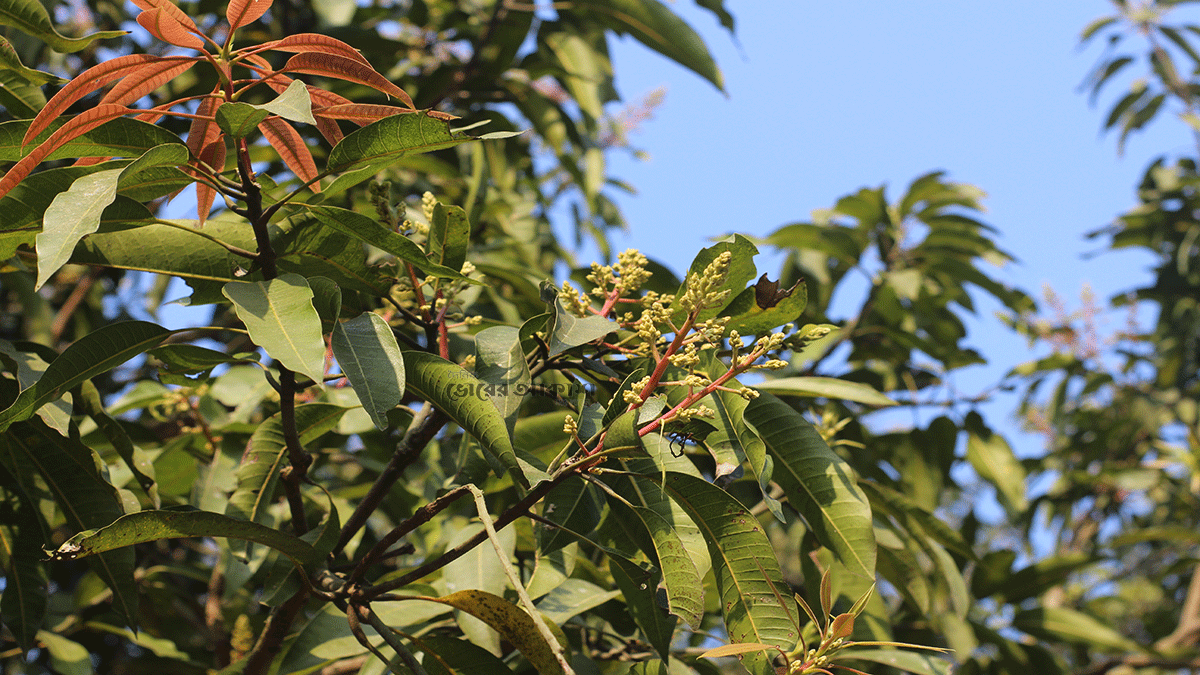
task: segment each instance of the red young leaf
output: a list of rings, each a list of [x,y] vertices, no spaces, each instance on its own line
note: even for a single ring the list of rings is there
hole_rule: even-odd
[[[253,51],[272,50],[293,53],[319,53],[348,58],[369,67],[370,65],[360,52],[344,42],[322,34],[304,33],[289,36],[277,41],[266,43],[258,47]]]
[[[231,32],[258,19],[271,7],[273,0],[230,0],[226,14]]]
[[[196,181],[197,212],[197,228],[202,227],[211,211],[216,195],[216,190],[206,182]],[[218,173],[224,170],[226,159],[226,146],[223,138],[219,138],[205,146],[198,156],[198,159],[214,169]]]
[[[393,115],[416,112],[415,110],[393,106],[349,103],[319,107],[313,107],[313,116],[322,116],[333,119],[342,119],[351,121],[362,126]]]
[[[85,71],[70,81],[52,97],[33,120],[22,141],[23,146],[28,144],[48,127],[55,118],[77,101],[114,81],[136,72],[147,64],[159,61],[162,57],[143,54],[134,54],[114,58],[103,62]]]
[[[0,199],[26,177],[50,154],[69,141],[115,118],[134,112],[123,106],[102,104],[70,118],[67,122],[8,170],[0,181]]]
[[[292,72],[310,74],[334,78],[365,85],[397,98],[413,109],[412,99],[405,92],[372,68],[358,61],[340,56],[321,53],[301,53],[292,57],[281,70],[285,72]]]
[[[201,99],[196,111],[196,116],[191,122],[186,143],[190,152],[193,156],[200,157],[201,151],[221,135],[221,131],[215,120],[215,110],[221,100],[216,90],[209,96]]]
[[[268,142],[274,147],[290,170],[301,180],[307,183],[314,181],[309,186],[314,192],[320,192],[320,184],[314,180],[318,174],[314,160],[305,140],[294,128],[281,118],[272,116],[259,123],[258,127]]]
[[[331,92],[310,85],[306,85],[311,100],[314,105],[325,105],[349,103],[349,100]],[[332,145],[336,145],[343,137],[342,131],[334,120],[314,115],[316,119],[318,129],[324,138]],[[294,80],[280,73],[273,73],[261,80],[278,93],[283,93]],[[260,57],[252,55],[247,59],[268,69],[270,64]]]
[[[122,105],[128,105],[142,98],[189,69],[199,61],[199,57],[163,57],[157,61],[146,65],[130,74],[117,84],[102,98],[101,103],[112,103]]]
[[[177,46],[203,50],[204,42],[198,35],[194,22],[175,7],[175,8],[187,23],[183,22],[173,13],[168,10],[160,8],[145,10],[137,16],[136,22],[161,41]]]
[[[335,120],[327,117],[323,117],[314,114],[317,128],[322,135],[331,146],[337,145],[344,137],[341,129]]]

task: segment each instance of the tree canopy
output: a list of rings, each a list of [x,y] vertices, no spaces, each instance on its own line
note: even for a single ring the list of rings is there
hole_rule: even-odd
[[[1145,171],[1137,207],[1093,235],[1111,249],[1138,247],[1157,256],[1154,284],[1078,309],[1001,284],[993,270],[1012,259],[983,215],[983,190],[930,172],[898,192],[864,187],[758,240],[735,233],[697,252],[689,269],[673,271],[635,251],[610,251],[609,234],[627,226],[613,196],[633,189],[605,167],[651,100],[620,109],[608,42],[626,35],[722,89],[722,74],[699,35],[659,0],[316,2],[285,0],[78,2],[0,1],[0,502],[0,651],[6,673],[489,673],[682,675],[686,673],[1163,673],[1200,669],[1199,509],[1200,292],[1197,155],[1160,159]],[[1100,95],[1129,67],[1146,70],[1104,120],[1121,142],[1169,110],[1200,134],[1200,27],[1171,24],[1170,3],[1116,4],[1117,13],[1084,29],[1083,41],[1107,37],[1112,47],[1087,80]],[[1014,366],[997,388],[1020,391],[1022,419],[1047,439],[1042,455],[1018,457],[982,404],[945,386],[953,371],[985,361],[970,315],[989,296],[1043,357]],[[1102,336],[1096,315],[1151,307],[1154,321]],[[870,278],[859,302],[835,312],[830,299],[859,272]],[[695,0],[733,34],[737,24],[720,0]],[[877,423],[880,409],[913,409],[910,426]],[[786,254],[780,270],[759,270],[754,257],[768,248]],[[605,259],[582,266],[573,251],[587,237]],[[551,218],[571,215],[574,240],[560,241]]]

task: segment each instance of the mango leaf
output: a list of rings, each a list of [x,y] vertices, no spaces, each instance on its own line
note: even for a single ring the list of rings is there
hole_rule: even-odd
[[[786,522],[779,500],[770,495],[770,484],[774,469],[774,461],[768,453],[764,441],[745,423],[745,409],[749,402],[736,392],[719,390],[705,400],[716,413],[716,418],[712,420],[718,429],[705,438],[705,444],[710,446],[724,444],[729,445],[739,457],[747,462],[759,488],[765,505],[775,518],[782,523]],[[715,358],[708,368],[710,375],[721,375],[714,370],[724,367]],[[724,386],[737,390],[743,385],[732,377]]]
[[[895,402],[868,385],[836,378],[808,376],[810,377],[791,377],[768,380],[755,386],[758,390],[780,396],[794,396],[851,401],[877,406],[893,406]]]
[[[520,341],[519,328],[507,326],[496,326],[482,330],[475,335],[476,360],[475,375],[492,387],[491,400],[504,418],[510,437],[512,436],[520,409],[527,397],[531,384],[530,372]]]
[[[917,675],[950,675],[954,664],[950,660],[926,653],[896,649],[878,648],[848,648],[841,650],[837,653],[836,659],[839,663],[844,659],[852,659],[877,663]]]
[[[1143,653],[1143,649],[1138,643],[1116,631],[1109,625],[1088,614],[1066,607],[1040,607],[1016,612],[1012,622],[1014,627],[1036,637],[1053,641],[1061,641],[1088,646],[1107,652],[1126,652]]]
[[[270,117],[259,122],[258,127],[263,136],[276,151],[290,171],[313,192],[321,192],[317,168],[307,141],[299,133],[294,127],[278,117]]]
[[[168,329],[148,322],[130,321],[109,324],[92,332],[75,342],[50,364],[37,382],[23,390],[11,406],[0,413],[0,432],[6,430],[13,422],[27,419],[42,406],[61,397],[66,391],[85,380],[105,372],[162,343],[172,333]]]
[[[276,414],[259,425],[252,436],[237,472],[237,488],[230,497],[224,513],[228,516],[261,524],[267,521],[269,508],[274,500],[280,471],[287,461],[286,443],[280,413]],[[347,409],[329,404],[315,403],[297,406],[295,410],[296,428],[301,444],[308,443],[334,428]]]
[[[703,580],[673,523],[654,509],[635,506],[629,509],[613,501],[613,508],[619,513],[630,511],[633,519],[644,527],[653,547],[653,558],[656,562],[662,575],[670,612],[694,628],[699,627],[704,613]]]
[[[682,296],[686,291],[689,278],[700,278],[708,265],[724,252],[729,252],[732,256],[725,283],[712,291],[729,291],[728,296],[723,303],[705,309],[699,313],[697,321],[701,322],[721,315],[724,308],[739,294],[743,292],[756,273],[753,257],[758,254],[758,249],[750,240],[739,234],[733,234],[719,241],[714,245],[701,250],[694,259],[683,282],[677,292],[677,296]],[[686,313],[680,308],[672,318],[677,325],[681,325]]]
[[[0,104],[13,116],[19,118],[32,118],[46,103],[46,99],[40,87],[31,83],[14,71],[8,70],[0,70]]]
[[[556,485],[544,498],[542,514],[544,518],[563,527],[570,532],[554,527],[539,528],[539,552],[544,556],[576,540],[572,532],[586,535],[596,528],[601,516],[601,504],[595,493],[595,489],[578,476],[573,476]]]
[[[43,230],[35,239],[38,256],[38,271],[36,288],[40,288],[71,256],[79,240],[99,230],[102,212],[116,199],[119,181],[124,177],[152,167],[186,164],[188,157],[186,146],[179,143],[152,148],[126,167],[105,170],[83,176],[75,180],[67,191],[56,196],[45,212]]]
[[[460,270],[465,261],[470,235],[470,224],[464,210],[458,206],[447,206],[438,202],[434,208],[429,228],[428,243],[428,257],[434,262],[447,268]]]
[[[269,117],[270,112],[261,108],[262,107],[235,101],[222,103],[216,108],[215,121],[223,132],[236,139],[241,139],[245,138],[255,131],[259,123]]]
[[[347,136],[331,150],[327,162],[326,173],[342,173],[323,193],[328,196],[335,194],[367,179],[406,156],[452,147],[476,139],[463,133],[452,132],[447,121],[424,113],[417,113],[388,117],[355,131]],[[509,137],[516,133],[499,132],[478,137],[483,139]]]
[[[485,622],[517,648],[534,667],[540,675],[562,675],[563,671],[549,645],[545,643],[532,618],[521,608],[496,595],[476,590],[464,590],[440,598],[424,597],[420,599],[447,605],[465,612]]]
[[[802,314],[807,304],[807,290],[802,280],[789,289],[781,289],[778,282],[771,282],[765,272],[756,284],[738,293],[722,312],[722,315],[731,317],[726,330],[735,330],[742,335],[758,335],[766,333],[775,328],[794,321]]]
[[[468,641],[447,636],[427,635],[413,641],[415,646],[425,654],[422,664],[429,675],[490,675],[513,672],[506,664],[486,650]]]
[[[640,628],[647,641],[663,659],[668,659],[677,618],[666,611],[658,596],[666,593],[658,587],[662,575],[656,571],[647,571],[620,556],[609,556],[609,567],[613,580],[619,590],[628,610]]]
[[[403,351],[407,388],[442,412],[479,441],[485,450],[499,461],[523,487],[529,488],[529,484],[520,467],[502,416],[486,395],[484,383],[459,366],[435,355],[418,351]]]
[[[29,35],[45,42],[54,50],[61,53],[74,53],[87,47],[96,40],[116,38],[127,34],[127,31],[108,31],[93,33],[86,36],[75,38],[64,36],[57,32],[46,8],[37,0],[0,0],[0,25],[14,26]]]
[[[42,564],[41,546],[45,538],[34,506],[19,490],[5,490],[0,493],[10,514],[0,525],[0,568],[5,576],[5,590],[0,596],[0,618],[10,629],[19,647],[26,651],[33,647],[35,635],[42,625],[47,606],[48,591],[46,570]]]
[[[325,350],[320,321],[312,302],[313,295],[306,280],[301,276],[289,273],[272,280],[257,282],[229,282],[223,287],[222,292],[233,303],[235,311],[246,327],[252,341],[285,366],[319,383],[323,380]]]
[[[220,514],[196,510],[149,510],[124,515],[105,527],[78,533],[49,554],[52,561],[72,560],[143,543],[169,538],[190,537],[224,537],[256,542],[279,551],[291,559],[295,566],[311,573],[321,561],[321,556],[313,546],[288,533],[248,521],[236,519]]]
[[[563,625],[571,618],[596,607],[621,595],[619,590],[606,590],[586,580],[575,578],[570,578],[536,603],[536,607],[551,624]]]
[[[376,427],[382,431],[388,427],[387,412],[399,404],[405,389],[404,361],[395,337],[387,323],[377,314],[366,312],[355,318],[335,325],[331,340],[333,354]]]
[[[1027,506],[1025,486],[1025,470],[1005,439],[987,428],[979,414],[973,411],[968,414],[964,425],[968,431],[967,458],[980,477],[992,483],[996,488],[999,501],[1014,514],[1024,511]]]
[[[447,591],[472,589],[501,596],[509,586],[509,581],[502,566],[498,563],[497,554],[493,546],[485,545],[475,547],[457,559],[448,563],[443,569],[443,577]],[[494,654],[500,654],[500,635],[485,622],[474,616],[460,616],[458,622],[465,636],[474,643],[486,648]],[[483,530],[482,524],[474,523],[462,528],[447,543],[448,549],[457,546],[477,535]],[[497,539],[504,554],[511,559],[516,543],[516,533],[512,527],[497,531]]]
[[[37,85],[52,84],[60,84],[65,81],[52,74],[26,67],[21,61],[19,56],[12,44],[5,37],[0,37],[0,70],[8,71],[15,74],[26,82]]]
[[[553,357],[575,347],[595,341],[618,329],[618,325],[609,319],[594,315],[581,318],[566,309],[559,298],[555,295],[553,322],[550,328],[548,342],[549,356]]]
[[[226,16],[230,32],[258,20],[273,4],[273,0],[232,0],[227,4]]]
[[[852,468],[832,451],[812,426],[796,411],[775,397],[764,393],[746,406],[745,419],[765,442],[774,460],[773,478],[784,490],[790,503],[804,518],[820,542],[833,551],[840,561],[853,572],[866,578],[875,578],[875,543],[870,504],[857,484]]]
[[[788,652],[798,641],[799,611],[784,580],[772,547],[756,518],[741,504],[726,492],[701,479],[684,474],[668,472],[663,487],[673,500],[684,508],[701,529],[709,546],[726,625],[731,642],[739,643],[750,642],[770,644]],[[769,655],[759,652],[748,657],[742,662],[751,673],[766,675],[774,673]]]
[[[233,254],[212,239],[249,250],[255,247],[253,232],[248,223],[229,220],[212,220],[200,231],[194,230],[194,221],[176,221],[181,227],[154,223],[135,228],[106,231],[103,222],[101,231],[84,239],[76,249],[71,262],[78,264],[92,264],[115,268],[154,272],[181,277],[192,282],[225,282],[235,279],[235,271],[248,264],[246,259]],[[215,298],[207,298],[208,303],[222,298],[214,292]]]
[[[461,274],[460,269],[452,269],[433,262],[427,258],[424,251],[410,239],[385,227],[374,219],[347,209],[325,206],[303,206],[323,224],[360,240],[395,256],[401,260],[411,264],[426,275],[463,281],[469,280]]]
[[[26,494],[39,494],[30,482],[38,475],[71,528],[78,531],[106,526],[123,515],[121,504],[113,487],[98,475],[92,451],[77,440],[62,435],[35,419],[13,425],[7,434],[0,434],[0,450],[15,469],[14,476]],[[92,568],[113,593],[112,607],[124,624],[136,628],[138,595],[134,576],[135,558],[132,550],[106,552],[89,561]]]
[[[70,675],[89,675],[94,672],[91,656],[87,648],[76,642],[53,632],[42,630],[37,633],[37,640],[44,646],[50,657],[49,662],[54,671]]]
[[[619,34],[630,34],[646,46],[696,73],[710,82],[718,89],[723,90],[723,78],[713,58],[700,36],[673,11],[656,0],[584,0],[579,3],[581,9],[586,9],[592,12],[603,22]]]

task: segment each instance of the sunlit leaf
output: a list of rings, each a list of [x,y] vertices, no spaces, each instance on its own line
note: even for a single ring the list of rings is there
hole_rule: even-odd
[[[63,53],[74,53],[86,48],[96,40],[116,38],[125,35],[126,31],[104,31],[77,38],[66,37],[58,33],[46,8],[37,0],[0,0],[0,24],[13,26],[28,34],[45,42],[54,50]]]
[[[334,356],[377,428],[383,430],[388,427],[387,412],[399,404],[405,389],[404,362],[396,339],[387,323],[377,314],[368,312],[348,321],[336,324],[332,333],[331,343]]]
[[[797,396],[851,401],[878,406],[893,406],[895,402],[875,389],[867,385],[836,378],[805,376],[774,379],[755,385],[756,389],[779,396]]]
[[[325,346],[321,332],[320,319],[312,303],[312,292],[304,278],[294,274],[285,274],[275,279],[261,282],[231,282],[225,285],[222,292],[233,302],[236,313],[245,325],[254,343],[266,350],[268,354],[293,371],[303,374],[316,383],[323,380]]]

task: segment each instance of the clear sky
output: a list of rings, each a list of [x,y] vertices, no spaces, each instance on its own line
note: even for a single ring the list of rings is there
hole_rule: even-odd
[[[887,184],[893,201],[915,176],[944,169],[953,180],[975,184],[988,192],[986,221],[1001,230],[1000,245],[1021,261],[998,272],[999,279],[1035,294],[1047,283],[1074,305],[1085,282],[1101,299],[1149,280],[1149,256],[1124,253],[1083,260],[1083,253],[1102,249],[1102,242],[1084,240],[1083,233],[1103,227],[1135,204],[1134,187],[1153,156],[1188,151],[1191,134],[1165,111],[1147,133],[1133,135],[1119,157],[1114,136],[1099,134],[1108,106],[1121,91],[1113,89],[1093,108],[1078,87],[1103,50],[1099,43],[1080,50],[1077,36],[1092,19],[1111,13],[1111,3],[1098,0],[987,2],[812,2],[796,0],[725,0],[738,25],[733,39],[709,13],[684,0],[671,4],[704,38],[724,72],[728,97],[629,38],[615,42],[613,55],[618,88],[628,102],[661,85],[667,88],[665,102],[632,142],[650,153],[651,161],[613,160],[613,173],[638,187],[640,195],[619,200],[632,229],[628,236],[616,236],[616,249],[633,246],[681,271],[710,237],[735,230],[761,236],[862,187]],[[1030,353],[991,317],[997,306],[980,303],[980,319],[967,340],[995,364],[955,378],[956,386],[968,393],[979,392]],[[1018,454],[1037,453],[1040,439],[1017,437]],[[777,272],[778,262],[760,263],[760,271]],[[1195,15],[1196,10],[1177,10],[1179,18]],[[995,414],[1012,411],[1011,401]],[[1109,330],[1121,327],[1115,316]]]

